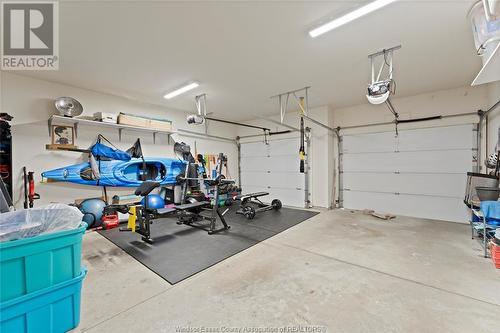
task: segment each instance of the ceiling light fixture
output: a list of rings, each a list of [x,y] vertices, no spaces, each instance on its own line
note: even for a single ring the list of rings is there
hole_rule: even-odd
[[[377,10],[390,4],[398,0],[377,0],[346,14],[310,31],[309,30],[309,35],[313,38],[317,37],[325,33],[341,26]]]
[[[170,99],[177,96],[182,94],[195,88],[199,86],[199,83],[197,82],[193,82],[166,94],[164,96],[165,99]]]

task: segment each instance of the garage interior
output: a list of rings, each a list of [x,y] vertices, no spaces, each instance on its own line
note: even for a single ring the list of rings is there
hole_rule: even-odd
[[[500,20],[500,0],[431,1],[381,0],[353,1],[116,1],[48,1],[49,7],[19,7],[3,1],[2,66],[0,73],[0,263],[0,332],[498,332],[500,325]],[[50,53],[35,53],[46,46],[47,31],[30,25],[23,35],[15,35],[15,20],[31,20],[39,15],[39,27],[50,23]],[[16,38],[43,45],[31,53],[14,53]],[[39,56],[32,66],[22,61]]]

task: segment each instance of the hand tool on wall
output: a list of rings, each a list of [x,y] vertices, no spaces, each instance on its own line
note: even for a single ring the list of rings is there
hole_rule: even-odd
[[[26,171],[26,167],[23,167],[24,187],[24,207],[25,209],[34,207],[34,200],[40,199],[40,195],[36,193],[35,192],[34,176],[34,172],[31,171],[29,172]]]

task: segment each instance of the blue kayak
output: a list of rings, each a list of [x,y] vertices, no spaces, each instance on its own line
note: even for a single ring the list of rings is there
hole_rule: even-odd
[[[105,161],[100,161],[99,172],[100,170],[100,179],[95,179],[91,167],[90,163],[81,163],[43,172],[41,177],[57,181],[62,181],[86,185],[124,187],[137,187],[141,185],[144,180],[160,182],[161,185],[171,185],[176,184],[176,178],[179,174],[183,174],[186,166],[186,162],[176,159],[166,158],[145,158],[145,169],[143,164],[143,160],[138,158],[134,158],[128,161],[115,160]]]

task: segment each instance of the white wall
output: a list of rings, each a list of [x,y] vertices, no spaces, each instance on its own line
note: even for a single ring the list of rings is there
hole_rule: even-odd
[[[13,148],[14,198],[17,207],[22,207],[23,198],[22,167],[26,166],[29,171],[35,171],[36,190],[41,196],[36,205],[54,202],[72,202],[77,199],[101,196],[101,187],[86,186],[64,183],[40,183],[40,172],[80,162],[86,160],[86,156],[80,153],[47,151],[44,146],[50,142],[47,125],[47,119],[56,112],[53,106],[54,99],[61,96],[71,96],[80,101],[84,107],[84,115],[91,115],[95,112],[123,112],[165,118],[173,121],[174,129],[179,128],[200,131],[204,128],[187,125],[185,120],[186,114],[182,112],[155,105],[146,104],[114,96],[10,73],[1,72],[0,103],[1,111],[12,115]],[[118,142],[118,131],[95,127],[83,126],[78,127],[77,147],[88,148],[94,141],[99,132],[120,148],[125,149],[131,146],[139,136],[143,145],[143,150],[146,156],[173,157],[173,146],[167,144],[167,136],[159,135],[154,145],[152,135],[139,132],[123,132],[122,142]],[[231,177],[237,177],[237,152],[235,144],[227,142],[188,137],[175,134],[174,140],[187,142],[194,151],[195,140],[198,153],[211,154],[222,152],[228,155],[228,164]],[[209,126],[209,134],[232,138],[236,137],[236,129],[230,125],[224,125],[212,122]],[[109,193],[132,193],[132,188],[110,189]]]
[[[437,91],[429,93],[406,97],[400,97],[392,98],[392,102],[396,110],[400,115],[400,119],[410,119],[427,117],[441,115],[460,114],[474,112],[480,109],[485,109],[488,103],[488,90],[486,86],[481,86],[477,87],[463,87],[455,89]],[[380,122],[393,121],[394,117],[385,104],[376,106],[368,103],[344,108],[339,108],[334,110],[335,116],[335,124],[342,127],[347,126],[367,124]]]

